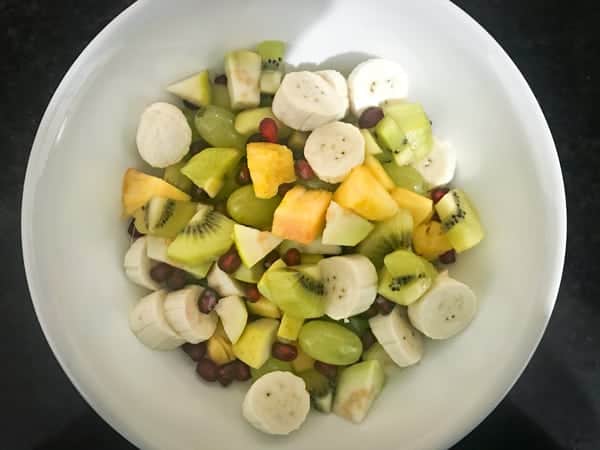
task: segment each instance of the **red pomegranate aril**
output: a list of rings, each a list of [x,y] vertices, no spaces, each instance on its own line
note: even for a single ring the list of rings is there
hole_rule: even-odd
[[[433,217],[432,215],[431,221],[441,222],[441,220],[437,212],[434,212]]]
[[[315,361],[314,365],[314,369],[316,370],[325,376],[330,379],[335,379],[335,378],[337,374],[337,366],[322,362],[323,361]]]
[[[300,160],[295,161],[295,171],[299,178],[305,180],[309,180],[315,177],[315,173],[310,165],[307,161],[303,159],[298,159]]]
[[[225,387],[231,384],[234,379],[236,374],[236,370],[235,361],[228,363],[223,365],[218,368],[218,380],[221,385]]]
[[[299,250],[295,248],[290,248],[281,257],[284,262],[289,266],[293,266],[300,265],[301,261],[301,254]]]
[[[239,254],[234,246],[223,255],[219,258],[217,263],[220,269],[229,274],[233,273],[239,268],[241,264],[241,260]]]
[[[234,361],[236,369],[235,374],[235,379],[239,381],[245,381],[251,378],[251,374],[249,366],[247,365],[243,362],[239,360]]]
[[[451,264],[456,262],[456,253],[454,249],[451,249],[438,257],[439,261],[444,264]]]
[[[174,268],[166,263],[160,262],[153,267],[150,272],[150,277],[155,281],[159,283],[165,282],[173,272]]]
[[[266,270],[267,269],[276,261],[280,258],[280,257],[279,253],[275,251],[271,251],[263,260],[263,266]]]
[[[260,122],[259,129],[260,134],[269,142],[273,143],[277,143],[278,137],[278,127],[275,121],[271,118],[266,117]]]
[[[135,226],[135,222],[132,218],[128,226],[128,234],[129,234],[131,238],[136,239],[145,235],[139,232]]]
[[[256,285],[252,284],[245,286],[245,297],[248,301],[253,302],[260,300],[261,296],[260,292],[257,287]]]
[[[227,85],[228,81],[227,77],[225,74],[221,74],[221,75],[216,76],[214,80],[214,84]]]
[[[200,311],[205,314],[209,314],[215,307],[218,302],[218,295],[213,289],[209,288],[205,288],[200,297],[198,301],[198,307]]]
[[[373,317],[379,314],[379,311],[376,304],[374,302],[366,311],[362,313],[363,316],[368,319]]]
[[[218,372],[219,368],[212,360],[204,358],[197,362],[196,370],[197,374],[206,381],[213,382],[217,380],[218,376]]]
[[[371,330],[367,330],[361,337],[361,341],[363,345],[363,350],[366,350],[370,348],[376,341],[376,339]]]
[[[246,185],[251,183],[252,181],[250,173],[248,166],[245,163],[240,169],[240,170],[237,176],[237,180],[238,184],[242,185]]]
[[[384,116],[383,110],[379,107],[367,107],[363,112],[358,120],[359,128],[364,129],[372,128],[376,126],[380,120],[382,120]]]
[[[206,345],[205,341],[200,343],[194,344],[187,343],[183,344],[182,349],[193,361],[198,362],[203,359],[206,353]]]
[[[294,187],[294,183],[287,183],[279,186],[278,191],[278,195],[282,197],[284,197],[286,193]]]
[[[188,278],[187,273],[180,269],[173,268],[172,272],[171,272],[166,281],[167,287],[171,290],[176,290],[183,289],[188,282]]]
[[[430,193],[432,199],[434,204],[438,203],[442,198],[445,195],[449,192],[449,188],[436,188],[438,189],[433,189]]]
[[[272,347],[272,353],[273,357],[283,361],[291,361],[295,360],[298,355],[298,349],[293,345],[287,344],[279,342],[275,342]]]
[[[377,308],[379,313],[383,315],[387,315],[391,313],[395,306],[395,304],[384,297],[380,295],[378,295],[375,300],[375,304]]]

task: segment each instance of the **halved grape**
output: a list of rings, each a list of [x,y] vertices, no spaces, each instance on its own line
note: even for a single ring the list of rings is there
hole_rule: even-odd
[[[277,196],[267,199],[261,199],[257,198],[252,185],[248,185],[239,188],[232,192],[227,202],[227,213],[238,223],[263,230],[270,229],[273,219],[274,212],[281,201],[281,197]]]
[[[235,116],[231,111],[218,106],[210,105],[198,110],[194,118],[195,127],[202,138],[214,147],[231,147],[244,150],[247,139],[238,133],[234,127],[234,120]]]

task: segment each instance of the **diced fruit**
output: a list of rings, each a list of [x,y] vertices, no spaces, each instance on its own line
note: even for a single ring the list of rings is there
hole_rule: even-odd
[[[261,71],[261,56],[254,52],[243,50],[230,52],[225,59],[225,69],[228,82],[227,84],[231,101],[231,107],[235,110],[256,107],[260,104],[260,89],[259,82]]]
[[[273,221],[273,216],[276,209],[281,201],[281,197],[277,196],[267,199],[256,198],[252,184],[238,188],[232,193],[227,201],[227,211],[231,218],[241,224],[264,230],[270,229]]]
[[[166,168],[163,175],[163,179],[170,184],[174,186],[184,192],[190,194],[192,190],[193,185],[190,179],[183,175],[180,171],[188,162],[185,160],[170,166]]]
[[[231,109],[231,101],[229,95],[229,91],[227,85],[219,84],[213,84],[212,89],[212,104],[218,107],[223,108],[228,110]]]
[[[352,364],[358,360],[362,353],[362,344],[360,338],[355,334],[344,327],[334,322],[322,320],[313,320],[304,324],[300,331],[298,342],[303,351],[316,360],[329,364],[338,365],[347,365]]]
[[[143,235],[148,234],[148,229],[146,224],[145,213],[145,206],[143,206],[135,211],[134,211],[133,215],[134,225],[136,230]]]
[[[238,296],[229,296],[220,299],[214,309],[218,316],[223,326],[226,335],[233,344],[235,344],[241,335],[246,325],[248,316],[244,301]]]
[[[322,238],[317,238],[308,244],[304,244],[291,240],[286,240],[280,245],[279,250],[281,254],[283,254],[293,247],[303,254],[337,255],[342,253],[342,248],[338,245],[323,244]]]
[[[376,125],[376,134],[381,144],[393,154],[395,160],[398,165],[405,165],[412,162],[414,155],[407,145],[408,142],[405,133],[391,117],[386,116]]]
[[[168,238],[174,238],[187,224],[195,214],[197,209],[197,203],[178,201],[161,197],[153,197],[148,203],[145,208],[145,224],[150,235]]]
[[[377,155],[383,153],[383,151],[369,130],[365,129],[360,129],[361,133],[365,141],[365,154]]]
[[[206,351],[209,358],[218,365],[226,364],[236,359],[236,357],[234,353],[233,346],[226,334],[222,324],[221,325],[220,321],[215,332],[207,342],[207,347]]]
[[[312,368],[297,374],[304,380],[307,389],[311,397],[311,403],[315,409],[321,412],[327,413],[331,412],[331,408],[333,400],[333,391],[329,379],[319,372]]]
[[[189,265],[198,265],[205,262],[213,260],[227,251],[233,243],[232,235],[234,222],[229,219],[218,212],[214,211],[212,207],[204,205],[199,205],[198,211],[193,217],[187,225],[178,235],[168,248],[168,257],[177,261]]]
[[[380,282],[378,292],[386,298],[396,303],[403,305],[408,305],[412,303],[422,296],[429,288],[437,275],[435,268],[426,260],[407,250],[398,250],[385,257],[384,261],[385,267],[380,275]]]
[[[453,248],[449,241],[443,228],[440,222],[432,221],[427,223],[423,223],[415,228],[413,235],[413,244],[415,252],[429,260],[435,260],[441,255],[449,251]]]
[[[264,273],[264,269],[262,264],[258,264],[249,269],[243,264],[231,275],[235,279],[247,283],[255,284],[258,283]]]
[[[234,115],[230,110],[214,105],[201,108],[197,111],[194,119],[194,123],[197,130],[201,137],[213,147],[232,147],[241,150],[245,147],[246,138],[237,132],[234,127]]]
[[[396,186],[392,180],[384,169],[380,162],[371,154],[366,155],[364,165],[370,170],[373,175],[386,190],[389,191],[393,190]]]
[[[246,327],[242,335],[233,347],[235,356],[252,368],[258,369],[269,359],[271,352],[271,347],[275,341],[277,331],[279,324],[278,320],[263,318],[250,323]]]
[[[303,265],[312,265],[316,264],[324,258],[324,256],[319,254],[301,253],[300,256],[300,264]]]
[[[277,371],[281,371],[292,372],[292,364],[289,362],[270,357],[265,363],[258,368],[250,368],[252,379],[255,380],[271,372]]]
[[[443,196],[441,200],[436,203],[435,207],[438,214],[446,231],[446,235],[450,243],[458,253],[473,247],[479,243],[484,237],[484,232],[477,212],[464,192],[457,189],[453,189]]]
[[[284,313],[277,333],[277,338],[287,341],[293,341],[297,340],[300,330],[305,320],[301,318],[297,318],[286,313]]]
[[[339,416],[355,423],[359,423],[363,421],[376,398],[377,398],[383,387],[385,379],[385,375],[381,364],[376,360],[369,360],[354,365],[342,371],[339,377],[337,384],[336,394],[333,406],[333,412]]]
[[[287,147],[277,144],[261,142],[247,144],[247,158],[256,197],[266,199],[274,197],[277,193],[278,189],[281,184],[290,183],[296,180],[294,168],[293,154]]]
[[[385,373],[388,374],[394,370],[397,366],[384,349],[382,345],[378,342],[375,342],[369,349],[363,353],[362,359],[365,361],[375,360],[379,361]]]
[[[292,362],[292,367],[295,373],[300,373],[306,370],[312,369],[314,366],[315,360],[309,356],[298,346],[298,356]]]
[[[146,236],[147,244],[147,254],[150,259],[157,261],[159,261],[174,267],[179,268],[199,279],[205,278],[214,262],[210,261],[194,266],[190,266],[179,263],[168,257],[168,247],[171,241],[167,239],[153,236]]]
[[[283,238],[297,241],[301,243],[308,244],[315,240],[322,232],[325,222],[326,211],[329,205],[332,195],[330,192],[318,190],[308,190],[300,186],[296,186],[286,193],[281,203],[275,211],[272,229],[273,234]]]
[[[369,220],[379,221],[388,219],[396,214],[398,210],[398,206],[394,200],[381,184],[375,178],[367,167],[360,166],[353,169],[349,176],[346,178],[334,194],[333,199],[341,206],[351,210],[363,217]]]
[[[411,245],[412,234],[413,230],[413,221],[412,217],[408,211],[400,209],[396,215],[385,221],[376,224],[374,230],[370,233],[366,239],[361,242],[358,248],[358,253],[368,257],[377,269],[382,268],[384,257],[388,254],[399,249],[409,249]]]
[[[262,62],[262,70],[276,70],[281,71],[283,68],[283,58],[285,54],[286,46],[284,42],[276,40],[267,40],[258,44],[255,51],[261,56]]]
[[[220,268],[218,263],[215,263],[208,274],[206,281],[209,287],[218,293],[222,297],[235,295],[236,296],[244,296],[244,291],[243,286]]]
[[[265,292],[270,300],[274,303],[284,312],[298,318],[315,318],[324,315],[323,286],[320,277],[320,272],[317,266],[296,266],[294,267],[284,268],[269,270],[264,274],[261,280],[262,287],[266,287]]]
[[[238,177],[240,170],[242,166],[241,160],[235,167],[225,173],[224,178],[223,185],[216,196],[214,198],[215,203],[226,202],[232,194],[235,191],[241,186],[238,181]]]
[[[171,85],[167,87],[167,91],[197,106],[208,106],[211,102],[211,85],[208,72],[205,70]]]
[[[427,190],[427,186],[425,181],[419,172],[413,166],[399,166],[393,162],[387,162],[382,164],[384,169],[397,187],[407,189],[421,195],[425,194]]]
[[[260,293],[264,296],[268,298],[271,296],[268,285],[267,280],[265,276],[268,272],[287,267],[286,263],[282,259],[278,259],[271,264],[271,265],[263,275],[260,281],[258,282],[257,287]]]
[[[263,119],[268,118],[274,120],[277,126],[279,139],[285,139],[291,134],[292,130],[287,127],[274,116],[270,107],[261,107],[259,108],[245,110],[237,114],[234,124],[236,131],[242,135],[249,137],[254,134],[259,133],[259,126]]]
[[[331,201],[326,214],[326,223],[322,239],[323,243],[333,245],[354,246],[366,238],[369,233],[373,230],[374,225],[351,211],[343,208],[333,201]]]
[[[308,133],[299,131],[293,130],[288,139],[287,143],[287,147],[291,149],[298,156],[303,156],[303,153],[306,141],[308,137]]]
[[[261,93],[271,94],[275,94],[280,86],[283,77],[283,73],[279,71],[266,70],[261,73],[260,80],[260,89]]]
[[[237,224],[235,223],[233,233],[234,241],[239,254],[245,266],[251,268],[281,243],[282,239],[275,236],[269,232],[263,231]]]
[[[391,117],[401,129],[404,134],[406,139],[405,148],[410,150],[413,156],[412,161],[417,162],[424,158],[430,152],[433,145],[433,139],[431,127],[431,123],[421,105],[417,103],[401,102],[395,102],[383,106],[385,117]]]
[[[181,173],[190,178],[195,185],[203,189],[211,198],[215,197],[223,186],[226,173],[234,168],[238,163],[242,156],[242,152],[234,148],[208,148],[197,154],[181,169]]]
[[[145,174],[134,169],[128,169],[125,173],[123,181],[122,196],[122,201],[125,215],[130,215],[143,206],[153,197],[163,197],[175,200],[190,201],[190,196],[163,180],[159,178]]]
[[[263,296],[258,301],[254,302],[247,301],[246,305],[249,312],[254,315],[263,317],[277,319],[281,317],[281,312],[277,306],[272,302]]]
[[[433,204],[432,200],[407,189],[397,188],[390,193],[400,208],[408,210],[413,217],[413,221],[416,226],[423,222],[427,221],[433,216]]]

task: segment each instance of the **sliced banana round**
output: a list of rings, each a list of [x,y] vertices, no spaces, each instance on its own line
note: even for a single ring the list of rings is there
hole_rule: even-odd
[[[406,97],[408,92],[408,77],[402,66],[395,62],[384,59],[375,58],[365,61],[354,68],[348,78],[348,83],[351,108],[353,113],[358,117],[367,107],[378,106],[385,101],[402,99]]]
[[[342,75],[334,71],[312,72],[303,71],[288,73],[284,78],[273,100],[272,109],[275,116],[286,125],[294,129],[304,131],[312,130],[322,125],[342,118],[346,115],[348,107],[348,96],[347,89],[344,89],[346,82]]]
[[[473,291],[465,284],[440,273],[428,292],[420,299],[408,307],[408,315],[412,324],[424,334],[433,339],[447,339],[461,332],[471,323],[478,309],[478,301]]]
[[[269,434],[280,435],[285,435],[299,428],[305,420],[310,408],[310,396],[306,389],[303,379],[287,371],[275,371],[266,374],[257,379],[247,392],[243,402],[242,409],[243,415],[250,424],[259,430]]]
[[[167,321],[172,328],[183,338],[188,342],[194,344],[208,340],[215,332],[218,322],[218,316],[213,310],[208,314],[201,313],[198,307],[198,300],[204,289],[200,286],[192,285],[177,291],[170,292],[166,298],[164,308]]]
[[[356,126],[347,123],[336,121],[315,129],[309,136],[306,141],[304,152],[305,157],[316,174],[322,180],[329,183],[339,183],[348,175],[353,168],[363,163],[365,155],[365,139]]]
[[[221,297],[232,296],[244,296],[244,291],[240,282],[232,278],[225,272],[219,268],[218,264],[215,263],[207,275],[207,282],[208,286],[216,291]]]
[[[161,102],[153,104],[146,108],[141,117],[137,132],[136,140],[138,151],[143,160],[153,167],[164,168],[179,162],[188,153],[192,138],[192,132],[185,116],[181,110],[172,104]]]
[[[185,343],[185,339],[178,335],[169,324],[166,319],[164,308],[164,303],[168,292],[164,290],[159,290],[141,299],[131,311],[129,318],[129,326],[140,342],[152,349],[159,350],[171,350]]]
[[[450,143],[434,138],[434,142],[431,151],[427,156],[418,162],[412,164],[415,169],[420,173],[425,181],[429,184],[431,188],[447,185],[454,177],[457,161],[455,149]]]
[[[423,339],[419,332],[413,328],[405,316],[401,306],[396,306],[390,314],[386,315],[378,315],[368,320],[373,333],[386,352],[395,363],[401,367],[406,367],[418,363],[422,357],[424,352]]]
[[[325,314],[336,320],[344,319],[368,310],[377,295],[377,273],[375,267],[368,258],[362,255],[355,254],[325,258],[318,263],[324,285],[325,299]]]
[[[248,317],[247,309],[243,300],[240,296],[229,296],[220,299],[215,308],[216,313],[220,319],[226,334],[232,344],[236,343],[240,337],[246,325]]]
[[[156,290],[160,289],[160,285],[151,278],[150,273],[153,266],[153,262],[147,255],[147,237],[140,237],[133,242],[124,257],[124,268],[127,277],[134,283],[151,290]]]

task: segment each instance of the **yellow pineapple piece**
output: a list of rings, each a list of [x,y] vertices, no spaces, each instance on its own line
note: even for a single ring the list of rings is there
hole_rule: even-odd
[[[372,174],[388,192],[392,190],[396,187],[396,185],[387,173],[377,158],[370,154],[366,154],[364,164],[367,168],[368,167]]]
[[[331,200],[332,195],[330,192],[322,190],[308,190],[301,186],[296,186],[287,192],[282,201],[275,211],[271,233],[282,238],[297,241],[301,243],[307,244],[313,241],[322,233],[325,223],[326,212]]]
[[[362,166],[358,166],[352,170],[350,174],[342,183],[333,195],[333,200],[343,207],[351,210],[363,217],[369,220],[380,221],[390,218],[396,214],[398,210],[398,206],[394,200],[386,190],[377,180],[369,168]]]
[[[256,197],[266,199],[274,197],[277,194],[279,186],[282,184],[294,182],[296,178],[292,151],[283,145],[261,142],[247,144],[247,155],[248,165]]]
[[[400,208],[408,210],[412,215],[415,226],[430,219],[433,215],[433,202],[430,198],[417,194],[410,190],[402,188],[396,188],[390,193]]]
[[[161,179],[130,168],[125,172],[122,189],[122,201],[125,215],[130,216],[137,210],[143,206],[153,197],[162,197],[175,200],[190,201],[189,195]]]
[[[453,248],[448,239],[440,222],[436,221],[432,221],[428,223],[423,223],[416,227],[413,233],[413,246],[416,253],[429,260],[435,260],[441,255],[449,251]]]

